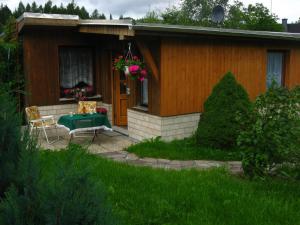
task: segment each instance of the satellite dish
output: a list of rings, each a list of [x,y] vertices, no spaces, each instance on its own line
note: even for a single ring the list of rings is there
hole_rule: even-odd
[[[220,5],[218,5],[214,7],[212,13],[212,20],[214,23],[218,23],[218,24],[222,22],[223,22],[225,16],[225,12],[224,8]]]

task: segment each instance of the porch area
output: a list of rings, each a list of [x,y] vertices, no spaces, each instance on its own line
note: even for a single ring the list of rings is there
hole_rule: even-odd
[[[96,154],[112,152],[117,152],[121,151],[125,149],[136,142],[135,140],[115,131],[111,132],[112,131],[100,131],[94,141],[92,143],[93,135],[86,137],[77,137],[72,139],[71,143],[78,144],[82,146],[86,147],[89,153]],[[40,133],[38,141],[42,149],[49,149],[55,151],[59,150],[64,149],[69,145],[70,141],[70,136],[64,129],[59,129],[60,139],[52,144],[48,144],[42,133]],[[49,130],[47,131],[51,136],[55,137],[55,134],[53,130]],[[53,133],[53,135],[50,134]]]

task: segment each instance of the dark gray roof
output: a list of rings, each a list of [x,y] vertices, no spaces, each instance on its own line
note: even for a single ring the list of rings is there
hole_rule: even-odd
[[[294,33],[300,33],[300,23],[296,24],[288,24],[287,27],[287,32]]]
[[[146,24],[141,23],[133,25],[133,30],[147,31],[161,33],[165,32],[174,33],[198,34],[214,35],[221,36],[227,36],[248,37],[270,39],[296,40],[300,42],[300,34],[291,33],[287,32],[276,32],[264,31],[242,30],[235,29],[213,28],[209,27],[189,26],[176,25],[156,24]]]

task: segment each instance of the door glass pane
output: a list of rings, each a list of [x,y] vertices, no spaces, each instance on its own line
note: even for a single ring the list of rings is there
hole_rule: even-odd
[[[148,104],[148,79],[146,78],[141,84],[141,105],[143,105],[147,106]]]
[[[125,82],[120,82],[120,94],[126,94],[126,90],[127,86]]]
[[[279,86],[283,85],[283,68],[284,54],[281,52],[268,52],[267,72],[267,87],[269,88],[271,85],[274,80]]]

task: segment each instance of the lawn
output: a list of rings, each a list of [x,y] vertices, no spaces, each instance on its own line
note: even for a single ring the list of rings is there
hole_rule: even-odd
[[[222,169],[201,172],[193,170],[189,171],[168,171],[157,169],[135,167],[110,161],[93,155],[79,153],[76,159],[91,169],[91,177],[95,182],[100,180],[105,184],[114,213],[123,224],[134,225],[150,224],[157,225],[163,224],[198,225],[255,225],[296,225],[300,224],[300,184],[279,180],[251,181],[232,176]],[[49,173],[59,169],[56,164],[57,160],[66,160],[67,151],[53,152],[44,150],[40,155],[42,171]]]
[[[157,139],[153,139],[142,142],[131,146],[126,150],[141,157],[161,158],[173,160],[220,160],[224,161],[235,160],[241,160],[241,152],[237,150],[231,150],[223,151],[225,150],[214,149],[203,147],[196,145],[193,138],[189,138],[181,140],[175,140],[171,142],[167,142]]]

